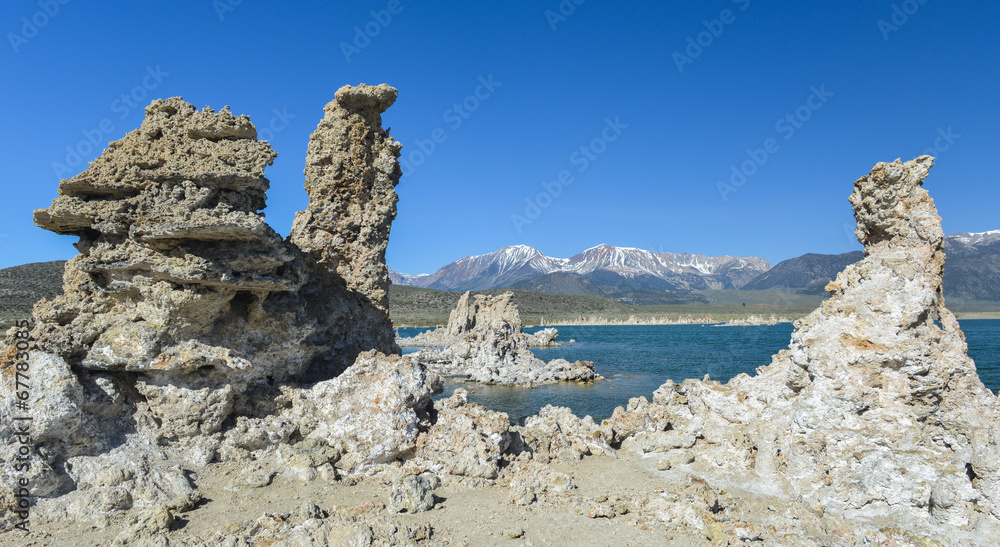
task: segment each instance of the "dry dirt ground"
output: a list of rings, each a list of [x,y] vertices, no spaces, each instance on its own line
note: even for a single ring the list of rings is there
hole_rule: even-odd
[[[396,522],[415,528],[429,524],[431,534],[420,545],[512,545],[708,545],[707,536],[694,529],[666,525],[649,516],[629,514],[592,518],[587,514],[608,501],[608,495],[623,500],[685,486],[683,475],[657,471],[657,460],[622,454],[618,459],[595,455],[576,462],[552,464],[552,469],[570,475],[577,488],[561,494],[547,495],[527,507],[511,503],[509,489],[484,481],[446,481],[433,492],[440,500],[433,510],[418,513],[390,515],[380,505],[389,503],[390,485],[378,477],[367,477],[352,485],[351,480],[325,481],[319,479],[306,483],[277,477],[266,487],[235,491],[226,488],[238,470],[227,464],[216,464],[197,482],[205,499],[195,508],[177,515],[166,537],[172,545],[218,545],[224,532],[239,530],[264,516],[282,520],[310,502],[331,514],[367,505]],[[60,524],[56,522],[33,522],[33,531],[27,536],[19,532],[0,535],[0,544],[39,546],[81,546],[110,545],[124,526],[122,517],[115,517],[103,527]],[[250,544],[281,545],[280,541]]]

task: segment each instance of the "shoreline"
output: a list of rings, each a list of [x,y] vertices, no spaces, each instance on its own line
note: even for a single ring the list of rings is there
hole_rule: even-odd
[[[589,326],[644,326],[677,325],[705,325],[728,326],[762,326],[767,325],[771,323],[743,324],[739,322],[749,319],[750,315],[714,319],[716,318],[697,318],[691,321],[662,318],[640,319],[641,318],[617,319],[599,318],[591,320],[580,321],[574,320],[548,322],[544,325],[526,324],[523,328],[535,328]],[[1000,312],[954,312],[957,320],[991,320],[1000,319]],[[399,324],[393,328],[435,328],[443,326],[439,324],[427,325]],[[782,317],[773,324],[781,324],[792,323],[802,317]]]

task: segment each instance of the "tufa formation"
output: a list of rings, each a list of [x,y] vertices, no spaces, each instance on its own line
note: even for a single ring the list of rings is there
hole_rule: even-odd
[[[213,461],[256,460],[278,445],[320,446],[307,468],[332,473],[332,463],[349,453],[342,467],[362,466],[388,460],[415,447],[418,425],[441,381],[412,360],[399,358],[387,307],[388,272],[384,258],[391,223],[396,214],[399,146],[382,128],[380,114],[396,100],[396,90],[385,85],[340,88],[310,140],[305,175],[309,207],[297,215],[290,236],[284,240],[263,221],[268,181],[263,171],[277,156],[246,116],[195,108],[178,97],[151,102],[141,127],[112,143],[83,173],[62,182],[50,208],[34,211],[36,225],[60,234],[77,236],[80,254],[66,264],[63,295],[36,305],[30,366],[37,386],[30,402],[34,421],[33,496],[47,498],[73,492],[57,504],[41,504],[43,513],[91,517],[136,506],[188,507],[197,497],[187,470]],[[3,479],[14,478],[11,454],[1,454]],[[4,412],[0,427],[4,434],[12,432],[11,412]],[[6,347],[2,366],[13,371],[14,353]],[[9,492],[2,492],[3,504],[9,506]]]
[[[924,155],[909,162],[878,163],[868,175],[856,181],[850,199],[855,211],[858,239],[865,247],[864,259],[847,267],[827,287],[831,296],[820,308],[796,323],[789,348],[778,353],[755,377],[740,375],[725,385],[708,381],[667,382],[654,395],[652,404],[643,398],[631,399],[628,409],[620,408],[603,424],[622,448],[643,454],[660,452],[667,468],[682,462],[686,471],[743,498],[732,502],[745,512],[731,524],[735,535],[741,519],[758,530],[774,525],[785,535],[776,541],[797,543],[803,535],[816,537],[818,521],[824,542],[865,543],[886,535],[887,526],[902,529],[897,540],[933,539],[944,544],[990,544],[1000,530],[1000,471],[997,399],[979,380],[959,325],[942,298],[943,234],[934,203],[922,185],[934,159]],[[770,511],[760,504],[771,496],[784,501],[787,511]]]
[[[477,295],[470,302],[470,293],[466,291],[450,314],[448,326],[422,333],[411,339],[400,339],[401,344],[409,346],[442,347],[444,349],[424,349],[414,354],[420,362],[443,375],[462,377],[479,382],[523,386],[527,387],[567,380],[590,381],[603,379],[594,370],[593,362],[586,361],[569,362],[561,358],[547,363],[537,358],[530,350],[531,346],[552,345],[557,334],[554,329],[545,329],[533,335],[524,333],[517,308],[510,293],[495,296]]]

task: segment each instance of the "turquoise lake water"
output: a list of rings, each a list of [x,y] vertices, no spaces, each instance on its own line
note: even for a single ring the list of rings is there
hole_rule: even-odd
[[[531,350],[541,359],[589,360],[594,362],[596,371],[609,380],[586,385],[567,382],[528,389],[468,383],[446,382],[446,397],[456,386],[470,390],[470,399],[491,409],[507,412],[513,421],[535,413],[546,404],[571,407],[578,416],[591,415],[598,421],[610,416],[616,406],[624,406],[630,397],[645,396],[650,399],[652,392],[669,379],[679,383],[688,378],[703,378],[707,373],[712,379],[725,382],[742,372],[752,374],[756,368],[770,363],[771,356],[788,345],[793,328],[790,323],[771,326],[719,327],[696,325],[617,326],[558,326],[560,341],[576,340],[574,344],[553,348],[535,348]],[[961,320],[961,326],[966,335],[970,356],[975,360],[980,377],[986,386],[995,393],[1000,385],[1000,320]],[[427,329],[400,328],[400,336],[410,336]]]

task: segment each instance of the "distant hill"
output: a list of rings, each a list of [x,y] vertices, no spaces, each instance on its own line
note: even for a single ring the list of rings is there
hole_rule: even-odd
[[[527,290],[549,294],[578,295],[594,295],[607,297],[620,292],[613,287],[593,284],[582,276],[567,272],[554,272],[548,274],[516,282],[509,287],[513,288]]]
[[[855,251],[836,255],[830,255],[810,253],[781,262],[743,287],[744,290],[760,290],[793,289],[802,294],[825,294],[824,288],[836,275],[850,264],[860,261],[865,254],[861,251]]]
[[[523,324],[536,324],[541,322],[543,318],[550,323],[559,319],[574,319],[581,315],[586,316],[599,316],[611,318],[624,318],[637,313],[636,308],[597,296],[547,294],[517,289],[496,289],[484,291],[474,291],[473,294],[483,294],[494,295],[509,292],[513,294],[513,301],[517,305]],[[396,285],[391,285],[389,293],[390,315],[395,325],[431,325],[446,324],[450,313],[457,303],[463,292],[444,291]]]
[[[50,262],[33,263],[7,268],[0,270],[0,330],[5,330],[13,321],[30,317],[33,304],[43,298],[52,298],[62,292],[62,277],[65,261],[54,261]]]
[[[1000,300],[1000,254],[956,258],[947,260],[945,266],[943,289],[946,299],[995,302]]]
[[[659,305],[703,303],[707,300],[702,296],[688,291],[675,291],[667,289],[633,289],[634,286],[644,286],[639,282],[633,286],[624,279],[606,279],[615,274],[608,274],[602,279],[606,284],[593,283],[586,277],[566,272],[555,272],[545,275],[512,284],[511,288],[521,289],[549,294],[601,296],[619,302],[631,305]],[[618,285],[625,285],[624,289]]]
[[[943,288],[945,297],[957,301],[1000,302],[1000,229],[988,232],[951,234],[944,239],[944,249],[947,257],[945,265]],[[804,294],[824,294],[824,286],[847,266],[864,258],[862,250],[838,255],[807,254],[781,262],[743,287],[744,290],[791,290]]]
[[[959,233],[948,236],[945,240],[945,251],[947,256],[943,284],[945,297],[957,300],[974,301],[1000,301],[1000,229],[988,232],[978,233]]]

